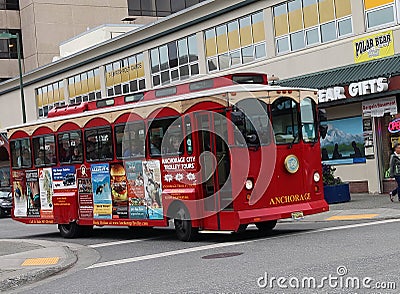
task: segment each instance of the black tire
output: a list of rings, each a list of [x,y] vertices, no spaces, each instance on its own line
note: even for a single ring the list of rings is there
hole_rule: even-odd
[[[60,224],[59,223],[58,228],[62,237],[65,238],[75,238],[79,236],[82,232],[82,229],[76,222],[72,222],[68,224]]]
[[[181,207],[176,213],[174,220],[174,224],[177,237],[180,241],[188,242],[192,241],[196,239],[198,235],[198,228],[196,228],[192,227],[190,216],[188,212],[185,208]]]
[[[272,220],[274,221],[270,221],[255,223],[255,224],[259,231],[263,233],[269,233],[273,230],[277,223],[277,220]]]

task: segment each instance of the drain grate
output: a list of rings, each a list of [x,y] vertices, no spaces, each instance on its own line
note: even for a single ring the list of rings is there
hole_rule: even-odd
[[[243,254],[243,252],[225,252],[227,253],[222,253],[209,255],[203,256],[202,259],[211,259],[226,258],[231,257],[238,256]]]

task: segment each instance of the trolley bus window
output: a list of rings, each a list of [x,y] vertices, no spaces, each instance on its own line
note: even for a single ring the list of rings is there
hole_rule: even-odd
[[[316,121],[315,117],[316,113],[316,105],[314,101],[310,98],[306,98],[301,101],[300,106],[301,114],[302,130],[302,134],[304,142],[314,142],[317,140],[316,129]]]
[[[28,168],[32,166],[31,159],[31,151],[29,139],[18,139],[20,140],[15,140],[10,142],[11,155],[12,167],[15,168],[27,167]]]
[[[272,105],[271,110],[272,118],[272,122],[275,138],[276,144],[291,144],[299,142],[298,129],[298,116],[297,103],[290,98],[278,98]]]
[[[113,158],[112,138],[112,134],[111,127],[100,127],[102,128],[91,129],[85,131],[86,153],[86,161],[93,161],[112,160]]]
[[[178,155],[183,154],[182,127],[181,118],[174,117],[174,118],[152,120],[149,130],[149,136],[150,156],[171,155]]]
[[[145,147],[145,137],[144,122],[138,122],[136,123],[129,123],[115,126],[116,155],[118,159],[132,158],[139,157],[144,157]]]
[[[63,133],[58,135],[58,154],[59,160],[61,164],[65,164],[73,162],[76,163],[83,163],[83,153],[82,146],[81,131],[70,131],[72,132]]]
[[[236,107],[231,114],[232,121],[236,126],[237,128],[235,132],[235,143],[238,145],[256,146],[263,145],[267,145],[271,142],[269,127],[269,119],[267,109],[267,104],[262,101],[255,99],[246,99],[237,103]]]
[[[33,144],[33,148],[35,160],[35,166],[37,167],[46,166],[50,166],[56,164],[55,141],[55,136],[53,135],[46,135],[44,136],[36,137],[32,139]]]

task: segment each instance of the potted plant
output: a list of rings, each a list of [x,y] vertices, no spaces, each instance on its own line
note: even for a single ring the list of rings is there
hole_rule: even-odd
[[[322,169],[323,167],[323,173],[324,195],[325,199],[328,204],[347,202],[351,200],[349,187],[349,183],[345,183],[338,177],[334,176],[336,169],[330,165],[323,164]]]

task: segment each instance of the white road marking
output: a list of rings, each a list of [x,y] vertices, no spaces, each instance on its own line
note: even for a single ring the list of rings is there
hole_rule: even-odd
[[[158,239],[163,237],[159,236],[157,237],[141,239],[126,240],[103,243],[100,243],[96,244],[88,245],[89,248],[98,248],[102,247],[113,246],[117,245],[133,243]]]
[[[387,220],[348,225],[318,229],[310,231],[278,236],[263,238],[252,240],[232,242],[220,243],[201,246],[177,250],[147,255],[130,258],[99,263],[93,265],[86,268],[87,269],[91,269],[118,265],[140,261],[153,259],[176,255],[195,252],[219,248],[221,248],[239,245],[273,239],[284,238],[290,236],[295,236],[325,232],[355,228],[398,222],[400,222],[400,219],[391,219]]]
[[[253,242],[253,240],[248,240],[250,241],[246,241],[230,242],[213,244],[196,247],[165,252],[160,253],[141,256],[130,258],[118,260],[99,263],[93,265],[86,268],[87,269],[91,269],[96,268],[116,265],[152,259],[181,254],[194,252],[206,250],[231,246],[237,245],[241,245],[247,243]]]

